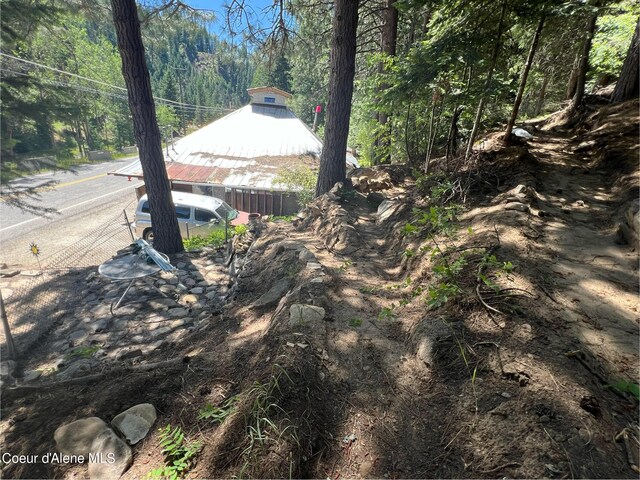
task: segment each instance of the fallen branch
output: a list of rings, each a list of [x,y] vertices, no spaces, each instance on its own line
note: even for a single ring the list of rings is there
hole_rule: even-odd
[[[640,463],[638,458],[636,458],[640,444],[636,435],[639,428],[630,426],[625,428],[614,437],[616,442],[623,440],[627,455],[627,460],[632,470],[637,473],[640,473],[640,469],[638,465]]]
[[[504,315],[504,313],[497,309],[487,304],[483,298],[481,293],[480,292],[480,284],[476,284],[476,293],[479,299],[482,304],[488,311],[496,313],[502,315]],[[494,321],[499,327],[499,324],[494,320]]]
[[[479,473],[484,474],[490,474],[499,472],[505,469],[506,468],[516,468],[521,467],[521,464],[517,462],[509,462],[489,470],[479,471]]]
[[[190,357],[183,357],[164,361],[134,365],[127,367],[110,369],[100,373],[54,382],[49,382],[32,385],[22,385],[5,389],[5,394],[13,393],[18,394],[22,392],[30,392],[42,390],[49,390],[54,388],[91,383],[100,380],[108,375],[145,372],[161,367],[166,368],[176,367],[182,365],[186,365],[191,361]]]

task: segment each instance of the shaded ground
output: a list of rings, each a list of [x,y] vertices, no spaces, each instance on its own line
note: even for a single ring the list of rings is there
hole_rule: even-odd
[[[269,223],[247,252],[231,262],[231,277],[237,276],[223,309],[200,327],[140,359],[108,364],[99,380],[43,387],[33,384],[3,391],[3,452],[53,452],[53,432],[60,424],[94,414],[108,421],[124,409],[141,402],[152,402],[160,413],[156,426],[181,425],[189,439],[203,443],[190,477],[439,478],[464,477],[635,478],[624,443],[613,440],[622,429],[637,421],[638,399],[610,385],[638,382],[638,251],[635,245],[615,243],[618,224],[638,193],[637,102],[587,115],[576,129],[563,131],[561,126],[537,131],[529,146],[498,147],[495,139],[473,165],[467,165],[443,195],[435,178],[413,185],[398,167],[376,172],[388,208],[382,217],[362,193],[329,194],[313,203],[297,226]],[[21,478],[80,477],[86,473],[84,465],[5,465],[3,476]],[[138,479],[163,463],[156,429],[134,449],[134,464],[124,477]],[[197,418],[207,404],[219,406],[232,397],[237,400],[222,424]],[[459,203],[466,200],[456,222],[429,209]],[[324,319],[291,314],[297,304],[324,308]],[[150,371],[134,370],[133,365],[174,359]]]

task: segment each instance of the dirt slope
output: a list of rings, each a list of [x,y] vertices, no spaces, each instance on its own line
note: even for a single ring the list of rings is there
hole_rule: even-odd
[[[559,125],[537,128],[532,142],[504,149],[490,136],[484,152],[448,181],[437,176],[414,183],[400,166],[377,169],[359,182],[365,190],[378,189],[377,195],[337,191],[314,201],[294,225],[268,222],[245,253],[239,251],[230,266],[236,278],[222,314],[214,316],[207,328],[182,339],[148,360],[188,359],[163,372],[107,374],[98,382],[4,392],[2,415],[6,450],[51,450],[54,428],[85,414],[109,419],[125,407],[141,402],[155,403],[160,413],[157,426],[181,425],[189,439],[203,443],[189,476],[194,478],[273,477],[354,478],[524,478],[637,478],[628,458],[638,466],[637,450],[613,439],[626,427],[637,425],[638,401],[623,386],[638,381],[638,249],[632,236],[617,233],[621,223],[633,232],[633,205],[638,196],[638,104],[631,103],[594,111],[569,130]],[[156,430],[134,449],[134,464],[123,478],[140,478],[163,462]],[[27,478],[84,475],[84,466],[33,465],[4,470],[5,476]],[[232,397],[235,405],[221,424],[197,418],[206,404],[221,406]]]

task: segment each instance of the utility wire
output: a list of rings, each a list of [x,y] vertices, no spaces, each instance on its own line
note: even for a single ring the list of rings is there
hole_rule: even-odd
[[[38,67],[50,70],[59,73],[91,82],[105,86],[122,91],[127,92],[126,88],[118,86],[72,73],[52,67],[28,60],[4,53],[5,52],[0,52],[0,56],[6,57],[15,60]],[[179,106],[195,108],[208,109],[222,111],[229,111],[228,109],[224,109],[220,107],[213,107],[201,106],[193,104],[188,104],[153,96],[154,100],[173,106]]]
[[[20,72],[2,67],[0,67],[0,73],[7,72],[17,75],[36,79],[39,83],[55,86],[69,88],[84,92],[98,94],[126,101],[129,99],[126,95],[95,89],[81,85],[65,83],[58,81],[33,77],[34,76],[24,72]],[[220,112],[228,112],[230,110],[219,107],[197,106],[197,107],[174,105],[168,105],[173,109],[190,113],[193,113],[199,110],[203,110],[203,113],[210,115]]]

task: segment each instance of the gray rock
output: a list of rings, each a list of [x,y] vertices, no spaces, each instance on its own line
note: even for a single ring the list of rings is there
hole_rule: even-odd
[[[183,268],[187,267],[187,263],[183,262],[179,262],[176,264],[176,268],[181,269],[185,269]]]
[[[301,264],[307,264],[311,262],[317,262],[316,256],[311,252],[307,249],[305,248],[300,250],[299,257],[298,257]]]
[[[57,450],[66,455],[81,455],[86,457],[92,450],[92,445],[95,439],[103,432],[111,430],[105,422],[97,417],[88,417],[61,426],[55,431],[54,436]]]
[[[264,294],[253,303],[252,308],[262,308],[272,306],[278,303],[283,295],[288,291],[289,287],[289,280],[286,278],[281,278]]]
[[[529,212],[530,209],[528,205],[518,202],[509,202],[511,203],[507,203],[504,207],[505,210],[513,210],[523,212]]]
[[[16,363],[12,360],[5,360],[7,361],[2,361],[0,364],[0,378],[11,376],[15,369],[16,365]]]
[[[179,280],[177,276],[172,276],[167,279],[167,283],[170,285],[174,285],[174,286],[178,284],[179,282]]]
[[[182,283],[183,283],[185,287],[191,288],[195,286],[197,282],[194,279],[190,278],[185,278]]]
[[[24,372],[23,382],[29,382],[37,380],[42,374],[42,372],[38,370],[29,370]]]
[[[175,318],[183,316],[187,316],[189,313],[189,309],[185,308],[172,308],[174,309],[170,309],[168,313],[171,318]]]
[[[156,338],[163,335],[167,334],[173,330],[174,329],[168,326],[164,326],[156,329],[151,332],[151,334],[150,334],[152,338]]]
[[[156,420],[156,408],[151,404],[146,403],[136,405],[121,413],[114,418],[111,423],[112,427],[122,434],[130,445],[134,445],[145,437]]]
[[[110,307],[107,305],[101,304],[92,308],[90,311],[95,317],[103,317],[111,314],[110,311]],[[117,292],[116,290],[116,294],[117,296]]]
[[[148,304],[151,308],[156,309],[161,309],[164,307],[170,306],[169,307],[177,305],[176,301],[170,298],[166,298],[162,297],[164,298],[156,298],[149,301]]]
[[[204,292],[204,288],[202,287],[195,287],[190,290],[190,293],[195,294],[201,294]]]
[[[88,471],[90,479],[95,480],[110,480],[119,478],[131,465],[133,460],[131,448],[120,438],[111,429],[107,428],[96,436],[91,445],[91,451],[95,456],[97,461],[89,463]]]
[[[83,376],[91,372],[93,366],[91,361],[87,359],[83,359],[74,362],[69,365],[66,369],[57,373],[57,379],[64,380]]]
[[[192,278],[197,281],[201,281],[205,278],[203,274],[197,271],[191,273],[191,278]]]
[[[107,320],[103,319],[100,319],[91,324],[90,331],[93,333],[98,333],[106,330],[108,324]]]
[[[116,360],[124,360],[136,358],[143,355],[141,348],[126,347],[119,350],[115,355]]]
[[[314,324],[323,320],[325,316],[325,312],[324,308],[311,305],[301,304],[293,304],[289,309],[290,314],[289,319],[289,324],[293,326]]]
[[[165,294],[169,294],[175,291],[176,290],[176,286],[174,285],[168,284],[160,287],[159,288],[160,291]]]
[[[397,213],[403,208],[403,202],[396,200],[384,200],[379,204],[377,211],[377,223],[384,223],[392,217]]]
[[[93,302],[93,301],[97,300],[98,297],[97,296],[95,293],[91,293],[84,298],[84,302],[87,303]]]

